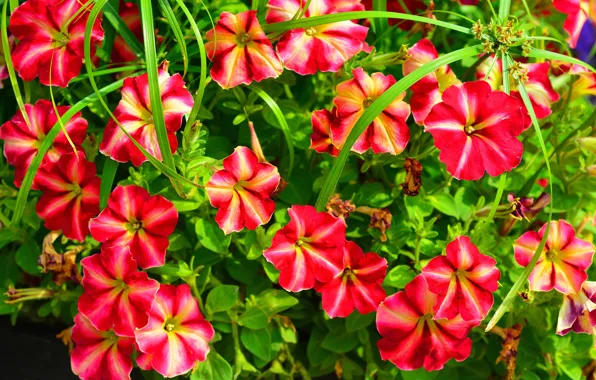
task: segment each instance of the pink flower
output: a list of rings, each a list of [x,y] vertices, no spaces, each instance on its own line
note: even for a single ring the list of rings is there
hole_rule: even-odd
[[[437,304],[437,296],[430,291],[424,277],[420,274],[405,286],[405,290],[388,297],[378,306],[376,322],[378,331],[382,337],[377,344],[382,360],[389,360],[400,369],[408,371],[424,367],[427,371],[440,370],[449,359],[453,358],[457,361],[461,362],[469,356],[472,346],[472,340],[466,336],[471,329],[478,323],[465,321],[459,316],[449,320],[435,318],[434,309]]]
[[[330,318],[340,317],[345,318],[356,309],[362,314],[366,314],[375,311],[380,303],[385,299],[385,291],[381,285],[385,277],[387,268],[387,261],[375,253],[370,252],[365,254],[357,244],[349,240],[345,244],[343,261],[344,269],[329,282],[315,284],[315,289],[322,294],[322,307]]]
[[[553,0],[554,7],[559,11],[567,15],[563,27],[568,34],[569,35],[567,40],[571,48],[575,48],[584,25],[589,18],[591,12],[590,7],[590,0]]]
[[[196,301],[191,295],[189,286],[185,284],[176,286],[161,284],[157,296],[149,315],[149,321],[146,327],[135,330],[135,336],[138,347],[141,352],[138,359],[141,368],[146,369],[152,368],[165,377],[174,377],[186,373],[194,366],[197,361],[204,361],[210,349],[208,342],[214,337],[214,331],[210,323],[204,320]]]
[[[211,205],[218,209],[216,221],[221,229],[227,234],[240,231],[245,227],[254,231],[258,226],[268,223],[275,209],[275,202],[271,200],[271,196],[278,186],[281,178],[276,167],[270,164],[260,162],[255,154],[248,148],[241,146],[235,149],[234,153],[223,160],[224,169],[216,172],[205,186]]]
[[[537,118],[540,119],[548,117],[552,112],[551,105],[559,100],[560,96],[554,89],[549,77],[550,63],[546,62],[540,63],[519,64],[526,73],[527,78],[524,81],[524,85],[529,96]],[[482,62],[478,67],[476,71],[476,78],[480,80],[486,77],[493,90],[501,90],[503,81],[502,66],[502,61],[498,58],[493,66],[494,57],[490,57]],[[510,79],[511,95],[517,98],[523,103],[523,101],[517,87],[517,82],[512,76]],[[492,65],[492,69],[489,73],[489,71]]]
[[[452,319],[459,315],[466,321],[479,321],[485,318],[493,303],[493,294],[498,288],[498,281],[500,277],[500,272],[496,267],[496,261],[491,257],[481,254],[467,236],[460,236],[448,244],[446,250],[446,256],[439,256],[432,259],[422,270],[422,274],[427,281],[429,290],[438,296],[435,318],[439,319],[443,318]]]
[[[330,5],[334,7],[336,12],[340,13],[341,12],[345,12],[364,11],[365,9],[364,5],[361,2],[361,0],[329,0]]]
[[[61,230],[67,238],[80,241],[84,241],[89,232],[88,221],[99,213],[99,191],[101,179],[96,175],[96,167],[94,163],[87,161],[83,152],[64,154],[55,165],[42,167],[38,171],[35,178],[36,184],[42,195],[36,206],[37,213],[44,221],[44,226],[50,230]]]
[[[564,335],[571,331],[578,333],[592,334],[596,333],[596,282],[586,281],[583,285],[581,291],[576,294],[569,294],[564,296],[563,303],[559,312],[557,327],[557,334]]]
[[[335,157],[339,154],[339,150],[333,145],[331,135],[331,127],[336,120],[336,109],[334,108],[331,112],[325,109],[313,111],[311,117],[313,132],[310,137],[311,143],[310,148],[320,153],[326,152]]]
[[[594,73],[582,66],[573,64],[571,67],[570,72],[576,76],[572,86],[571,97],[570,101],[586,96],[596,96],[596,73]]]
[[[107,246],[128,246],[139,267],[144,268],[149,268],[163,265],[165,261],[165,253],[169,244],[168,237],[175,229],[178,219],[178,212],[170,201],[159,195],[152,196],[143,188],[133,185],[116,187],[110,195],[107,206],[98,216],[90,221],[89,226],[92,237]]]
[[[126,25],[132,32],[139,42],[143,43],[143,32],[140,15],[138,7],[135,3],[120,0],[119,14]],[[124,40],[120,34],[117,34],[115,38],[112,50],[111,57],[113,63],[123,63],[136,61],[138,58],[136,54]]]
[[[412,113],[417,124],[422,125],[424,120],[434,105],[441,102],[441,97],[443,93],[449,86],[462,84],[448,65],[446,65],[427,75],[417,82],[411,88],[413,94],[410,103],[412,109]],[[408,51],[410,56],[403,64],[402,69],[404,76],[409,74],[423,65],[438,59],[439,55],[431,41],[427,39],[422,39],[412,46]]]
[[[392,75],[385,76],[381,73],[373,73],[371,77],[360,68],[355,68],[353,72],[354,78],[337,85],[337,95],[334,100],[337,111],[338,122],[331,129],[333,144],[339,149],[344,145],[347,138],[355,124],[367,107],[396,82]],[[388,153],[396,155],[404,150],[409,140],[410,134],[406,122],[410,112],[410,106],[402,100],[406,93],[402,93],[394,99],[392,103],[378,115],[358,139],[351,149],[358,153],[363,153],[371,148],[374,153]]]
[[[209,41],[205,46],[213,65],[210,70],[211,76],[222,88],[227,89],[242,84],[249,84],[254,80],[259,82],[265,79],[278,77],[283,72],[283,67],[270,42],[261,27],[256,15],[257,11],[246,11],[235,15],[228,12],[222,12],[215,28],[206,33],[206,37]]]
[[[25,104],[25,108],[30,124],[28,126],[20,110],[15,114],[12,119],[0,126],[0,139],[4,140],[4,154],[9,164],[15,167],[15,177],[14,182],[15,186],[20,187],[25,174],[31,162],[38,151],[40,145],[52,128],[58,121],[51,102],[43,99],[37,101],[35,105]],[[87,121],[83,119],[81,113],[77,112],[64,126],[66,131],[76,148],[82,150],[82,144],[85,139],[87,128]],[[62,155],[73,151],[62,129],[55,139],[52,146],[44,157],[41,166],[49,169]],[[61,117],[71,107],[67,106],[57,106],[58,113]],[[33,189],[37,188],[34,181]]]
[[[342,21],[334,23],[290,30],[283,35],[277,44],[276,49],[285,67],[302,75],[312,75],[318,71],[327,72],[335,72],[340,70],[346,62],[363,49],[363,44],[369,28],[349,21]],[[267,23],[275,23],[291,20],[304,6],[306,2],[299,0],[269,0],[267,6],[268,10],[266,16]],[[313,17],[349,10],[345,5],[341,5],[339,10],[334,7],[331,0],[312,0],[308,8],[304,13],[303,17]]]
[[[549,291],[553,288],[566,295],[580,292],[583,284],[587,278],[586,269],[591,265],[594,252],[594,248],[592,244],[576,237],[572,226],[564,220],[550,222],[550,229],[546,244],[536,264],[529,277],[529,289],[533,291]],[[530,231],[525,233],[514,242],[515,260],[522,266],[527,266],[538,247],[546,229],[546,223],[538,232]]]
[[[71,363],[72,371],[83,380],[94,380],[98,379],[115,380],[130,379],[130,373],[132,370],[132,361],[130,357],[133,351],[134,340],[130,338],[117,336],[112,330],[106,331],[99,330],[93,326],[89,320],[79,313],[74,318],[75,323],[72,329],[72,339],[75,343],[75,347],[71,355]]]
[[[82,282],[84,293],[80,298],[78,304],[79,311],[97,328],[101,330],[113,329],[116,334],[120,336],[134,337],[134,330],[148,325],[148,313],[151,309],[159,286],[158,282],[148,278],[147,273],[138,271],[136,262],[127,247],[119,247],[103,247],[101,253],[90,256],[81,261],[84,275]]]
[[[315,280],[324,283],[330,281],[344,270],[343,260],[346,228],[344,221],[324,212],[317,212],[314,207],[294,205],[288,211],[290,222],[274,235],[271,247],[264,251],[263,256],[280,271],[279,284],[286,290],[296,292],[314,287]]]
[[[441,152],[439,158],[445,164],[449,173],[456,178],[462,180],[476,180],[482,178],[485,171],[492,176],[497,176],[516,167],[520,163],[523,151],[523,145],[517,138],[524,130],[525,122],[521,104],[518,99],[498,91],[492,91],[489,84],[482,80],[448,88],[443,94],[441,103],[435,105],[424,121],[425,130],[433,136],[435,145]]]
[[[148,80],[147,73],[143,75],[131,78],[125,78],[122,90],[122,99],[114,112],[115,116],[129,134],[145,149],[158,160],[162,160],[162,155],[158,143],[157,136],[150,104]],[[176,152],[177,146],[176,131],[180,128],[183,116],[191,111],[193,99],[190,93],[185,87],[185,83],[179,74],[170,76],[167,71],[167,63],[163,63],[158,71],[162,105],[171,152]],[[106,127],[100,147],[100,152],[118,162],[126,162],[131,161],[133,165],[138,166],[148,160],[141,152],[111,118]]]
[[[61,87],[67,87],[69,81],[80,73],[84,56],[83,43],[85,29],[90,11],[93,5],[85,4],[86,10],[79,12],[84,3],[76,0],[28,0],[14,10],[10,18],[10,30],[19,42],[12,54],[15,68],[23,80],[30,81],[39,76],[43,85],[53,85]],[[103,40],[104,34],[99,17],[94,23],[91,35],[91,55],[94,55],[95,45]]]

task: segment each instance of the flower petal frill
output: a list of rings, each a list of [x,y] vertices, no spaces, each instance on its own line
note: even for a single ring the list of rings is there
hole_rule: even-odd
[[[331,111],[325,109],[313,111],[311,115],[311,120],[313,132],[310,137],[311,143],[309,147],[319,153],[323,153],[326,152],[335,157],[339,154],[338,149],[333,145],[331,135],[331,127],[336,120],[336,108]]]
[[[89,233],[89,220],[99,214],[99,192],[101,179],[96,175],[96,165],[92,162],[87,161],[83,152],[64,154],[55,165],[42,167],[36,173],[35,182],[42,195],[36,205],[37,214],[44,220],[44,226],[50,230],[61,230],[67,238],[83,242]]]
[[[113,329],[117,335],[122,336],[134,337],[135,329],[144,327],[148,321],[148,313],[151,309],[157,292],[159,288],[159,283],[153,279],[149,279],[147,273],[138,271],[136,262],[130,252],[129,247],[103,247],[101,253],[90,256],[81,261],[84,275],[82,282],[84,293],[79,299],[78,306],[80,312],[88,318],[95,327],[101,330]]]
[[[259,226],[268,223],[275,209],[275,202],[269,198],[277,188],[281,178],[276,167],[270,164],[259,162],[256,154],[246,147],[240,146],[235,149],[234,153],[223,160],[224,169],[216,172],[205,186],[211,205],[217,209],[216,221],[221,229],[227,234],[240,231],[244,227],[254,230]]]
[[[152,196],[143,188],[133,185],[116,187],[110,195],[107,207],[95,218],[90,220],[89,226],[92,237],[96,240],[108,246],[128,246],[139,267],[148,268],[164,265],[166,250],[169,244],[168,238],[175,229],[178,219],[178,212],[170,201],[159,195]]]
[[[571,331],[578,333],[596,334],[596,282],[585,281],[580,292],[576,294],[569,294],[564,296],[563,303],[559,312],[556,332],[560,335],[564,335]]]
[[[572,226],[564,220],[550,221],[550,229],[545,246],[537,262],[528,279],[529,283],[529,289],[533,291],[548,291],[555,289],[565,295],[579,293],[587,278],[586,269],[591,265],[595,247],[589,242],[576,237]],[[545,223],[538,232],[528,231],[514,242],[514,248],[515,260],[522,266],[528,266],[544,235],[547,226]]]
[[[161,284],[156,299],[150,312],[148,325],[135,331],[135,337],[140,353],[138,361],[142,368],[147,369],[152,368],[165,377],[173,377],[181,375],[191,370],[197,361],[204,361],[210,349],[209,342],[214,337],[214,330],[210,323],[206,321],[199,310],[196,300],[192,297],[189,286],[185,284],[176,286]]]
[[[559,11],[567,15],[562,28],[569,34],[567,40],[571,48],[575,48],[578,42],[583,26],[590,17],[594,17],[594,15],[590,15],[591,11],[591,0],[553,0],[554,7]]]
[[[294,205],[288,211],[290,222],[274,235],[271,247],[263,252],[264,257],[280,271],[279,284],[286,290],[296,292],[314,287],[315,280],[323,283],[331,280],[344,270],[343,261],[346,225],[343,220],[335,217],[326,212],[317,212],[314,207]]]

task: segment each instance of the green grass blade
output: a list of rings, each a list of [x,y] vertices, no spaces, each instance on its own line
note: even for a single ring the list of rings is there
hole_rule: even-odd
[[[131,72],[145,69],[145,65],[128,65],[130,66],[117,67],[108,69],[104,69],[98,70],[93,72],[94,77],[124,72]],[[88,74],[81,74],[70,81],[69,84],[70,84],[90,78]]]
[[[284,32],[292,29],[305,28],[332,23],[342,21],[362,19],[383,18],[392,18],[425,23],[447,28],[467,34],[472,34],[471,29],[447,22],[420,16],[396,12],[376,11],[359,11],[355,12],[345,12],[320,16],[311,17],[276,23],[263,25],[263,29],[266,33],[277,32]]]
[[[185,41],[184,35],[176,17],[170,5],[168,0],[158,0],[158,3],[173,32],[181,53],[183,60],[184,71],[183,72],[183,77],[185,77],[188,69],[188,58],[187,47]]]
[[[101,176],[101,180],[99,200],[100,204],[100,210],[103,210],[107,205],[108,200],[119,164],[118,162],[106,157],[106,158]]]
[[[344,145],[334,163],[325,181],[316,203],[317,210],[323,211],[338,182],[352,147],[358,138],[380,113],[400,94],[426,75],[443,66],[465,58],[475,56],[483,50],[481,44],[469,47],[463,48],[440,57],[435,60],[425,64],[400,80],[391,87],[380,96],[365,110],[352,129]]]
[[[270,97],[267,93],[258,86],[253,85],[248,88],[258,95],[270,108],[273,112],[280,126],[285,137],[289,152],[289,159],[290,161],[288,173],[289,178],[291,174],[294,166],[295,159],[294,154],[294,149],[291,132],[284,115],[275,100]]]
[[[540,59],[545,59],[556,60],[579,65],[584,67],[592,72],[596,73],[596,69],[587,63],[573,57],[545,50],[533,48],[527,56]]]
[[[104,5],[102,7],[104,14],[106,18],[128,45],[134,52],[138,57],[142,57],[144,53],[143,47],[136,37],[124,22],[120,16],[117,10],[108,3],[106,5],[104,1]],[[99,1],[98,0],[95,6],[98,6]]]
[[[511,5],[511,0],[501,0],[498,11],[499,21],[503,24],[506,22],[509,17]]]

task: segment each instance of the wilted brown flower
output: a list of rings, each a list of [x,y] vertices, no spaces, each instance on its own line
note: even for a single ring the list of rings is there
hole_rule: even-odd
[[[490,330],[503,338],[502,349],[499,357],[497,358],[496,363],[504,361],[506,365],[506,371],[505,379],[509,380],[513,380],[515,376],[515,373],[518,348],[520,342],[520,338],[522,330],[522,326],[520,324],[516,324],[510,328],[500,328],[496,327]]]
[[[61,339],[61,340],[68,348],[69,355],[70,354],[71,354],[73,350],[74,346],[74,343],[72,339],[72,327],[62,330],[58,335],[57,333],[56,338]]]
[[[62,234],[58,231],[52,231],[44,238],[43,243],[42,253],[39,257],[38,262],[42,269],[42,273],[54,272],[53,280],[57,285],[61,285],[68,281],[79,283],[83,280],[76,264],[76,255],[84,250],[85,246],[81,245],[63,254],[57,253],[53,245],[54,241]]]
[[[382,209],[372,208],[365,206],[360,206],[355,209],[355,211],[371,216],[369,227],[372,228],[376,228],[380,230],[381,234],[380,240],[383,242],[387,241],[386,231],[391,227],[392,217],[391,212],[387,209]]]
[[[350,200],[344,201],[341,199],[339,194],[334,194],[330,199],[326,206],[327,211],[331,214],[336,217],[345,219],[357,208]]]
[[[406,172],[406,176],[405,181],[402,185],[403,190],[405,195],[412,196],[418,196],[420,188],[422,184],[421,176],[423,167],[416,159],[410,158],[406,158],[403,166]]]

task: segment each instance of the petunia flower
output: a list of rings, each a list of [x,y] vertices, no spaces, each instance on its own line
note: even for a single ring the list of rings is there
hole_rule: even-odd
[[[257,11],[246,11],[235,15],[228,12],[222,12],[215,28],[206,33],[208,41],[205,48],[213,64],[210,71],[211,76],[222,88],[227,89],[243,84],[250,84],[253,80],[259,82],[265,79],[278,77],[283,72],[283,67],[269,40],[262,29],[256,15]]]
[[[133,352],[134,343],[134,339],[126,337],[119,337],[111,330],[104,331],[96,329],[91,322],[79,312],[74,319],[74,325],[72,329],[72,339],[75,343],[75,347],[71,355],[71,365],[73,373],[85,380],[94,380],[98,379],[117,380],[130,379],[130,374],[132,370],[132,363],[131,356]]]
[[[339,150],[333,145],[331,135],[331,125],[337,120],[336,115],[336,108],[330,111],[325,109],[313,111],[311,115],[311,120],[313,132],[310,137],[311,143],[310,148],[320,153],[324,153],[326,152],[335,157],[339,154]]]
[[[0,89],[4,89],[4,80],[5,80],[9,78],[9,74],[8,69],[6,65],[5,57],[6,55],[4,51],[3,46],[0,42]],[[10,35],[8,37],[9,45],[9,49],[11,54],[14,48],[14,36]]]
[[[542,211],[550,202],[551,198],[548,193],[543,192],[537,199],[525,197],[516,197],[514,193],[509,193],[507,198],[514,210],[510,214],[509,218],[505,220],[500,231],[501,236],[507,235],[511,229],[512,229],[516,222],[523,219],[528,220],[532,219]]]
[[[281,178],[276,167],[268,163],[260,162],[255,154],[246,147],[241,146],[236,148],[232,154],[223,160],[224,169],[216,172],[205,186],[211,205],[219,210],[215,219],[221,229],[227,234],[240,231],[245,227],[254,231],[258,226],[268,223],[275,209],[275,202],[271,200],[271,196],[277,188]]]
[[[290,218],[289,223],[277,232],[273,238],[272,245],[263,252],[264,257],[280,271],[279,284],[286,290],[296,292],[314,287],[315,281],[324,282],[330,281],[344,270],[343,262],[346,226],[344,221],[325,212],[317,212],[313,206],[307,206],[294,205],[287,210]]]
[[[9,164],[15,167],[15,173],[14,184],[19,188],[31,162],[38,151],[40,145],[52,128],[58,121],[51,102],[40,98],[34,105],[25,104],[25,111],[30,122],[29,126],[19,109],[12,119],[0,126],[0,139],[4,141],[4,154]],[[77,150],[82,150],[82,144],[85,139],[88,123],[78,111],[69,121],[64,124],[64,128]],[[51,147],[43,158],[41,166],[48,168],[55,164],[62,155],[73,151],[62,129],[56,137]],[[69,110],[70,106],[57,106],[58,113],[61,117]],[[34,182],[33,189],[37,189]]]
[[[385,277],[387,268],[387,261],[375,253],[370,252],[365,254],[357,244],[348,240],[345,244],[343,260],[344,269],[330,281],[323,283],[315,283],[315,289],[322,294],[322,307],[330,318],[340,317],[345,318],[356,309],[362,314],[366,314],[375,311],[379,305],[386,297],[385,291],[381,285]]]
[[[328,0],[330,5],[334,7],[336,12],[341,13],[339,12],[344,12],[365,11],[365,6],[361,2],[361,0]]]
[[[354,77],[337,85],[337,95],[333,101],[337,109],[338,122],[331,129],[333,143],[338,149],[342,148],[349,134],[357,121],[368,107],[382,94],[396,82],[392,75],[385,76],[381,73],[374,73],[370,76],[360,68],[355,68],[353,72]],[[353,145],[352,150],[358,153],[363,153],[371,148],[374,153],[388,153],[396,155],[404,150],[409,140],[410,134],[406,121],[410,113],[409,105],[403,101],[406,93],[402,93],[393,100],[372,122]]]
[[[346,62],[363,49],[363,44],[368,32],[368,28],[350,21],[341,21],[339,22],[305,28],[294,29],[283,34],[277,44],[276,49],[285,67],[302,75],[312,75],[318,71],[327,72],[335,72],[340,70]],[[306,2],[299,0],[268,0],[266,19],[268,24],[292,20],[298,12],[302,12]],[[329,0],[312,0],[302,16],[307,18],[346,11],[347,7],[341,5],[339,10],[333,6]]]
[[[476,247],[467,236],[460,236],[446,246],[446,256],[439,256],[432,259],[422,270],[422,274],[427,281],[429,290],[438,296],[435,319],[452,319],[459,315],[466,321],[481,321],[487,314],[493,304],[493,294],[498,288],[498,281],[500,277],[500,272],[496,267],[496,260],[489,256],[481,254]]]
[[[524,79],[524,86],[530,99],[537,118],[540,119],[548,117],[552,112],[551,105],[559,100],[560,96],[554,89],[549,77],[549,73],[551,66],[547,61],[542,63],[528,63],[530,64],[519,63],[519,68],[525,72]],[[493,90],[502,90],[503,79],[502,66],[502,61],[498,58],[495,62],[492,56],[483,61],[476,69],[476,78],[480,80],[485,78]],[[517,81],[510,75],[510,94],[523,102],[522,98],[518,90]]]
[[[122,90],[122,98],[114,112],[116,118],[127,132],[145,149],[159,160],[163,160],[157,137],[149,95],[148,75],[144,74],[140,76],[125,79]],[[180,128],[183,116],[191,111],[193,99],[182,78],[178,73],[170,77],[167,71],[167,62],[163,62],[158,71],[158,81],[160,89],[162,106],[169,143],[172,152],[176,151],[178,145],[175,133]],[[105,129],[103,139],[100,145],[100,152],[118,162],[126,162],[131,161],[133,165],[138,166],[148,160],[111,118]]]
[[[583,285],[581,291],[576,294],[569,294],[564,296],[563,303],[559,312],[556,333],[559,335],[565,335],[572,330],[577,333],[596,334],[596,282],[586,281]]]
[[[418,125],[422,125],[424,120],[434,105],[441,102],[441,97],[443,93],[449,86],[461,84],[452,70],[449,65],[445,65],[422,78],[411,87],[413,93],[410,102],[414,119]],[[403,64],[402,69],[404,76],[409,74],[423,65],[433,61],[439,58],[438,52],[430,40],[426,39],[421,39],[408,50],[409,57]]]
[[[586,96],[596,96],[596,73],[590,71],[584,67],[579,65],[573,64],[570,70],[571,74],[575,75],[571,91],[571,96],[570,101]]]
[[[580,292],[583,284],[587,278],[586,269],[591,265],[594,252],[594,247],[590,242],[577,238],[572,226],[564,220],[550,221],[550,229],[545,246],[537,262],[528,279],[529,283],[529,289],[533,291],[549,291],[554,289],[566,295]],[[547,225],[545,223],[538,232],[528,231],[514,242],[515,260],[522,266],[527,266],[538,247],[543,236]]]
[[[119,15],[123,21],[140,43],[143,43],[143,31],[139,9],[137,4],[120,0],[119,11]],[[114,40],[111,56],[112,63],[120,63],[133,62],[139,59],[136,54],[132,49],[124,40],[120,34],[117,34]]]
[[[82,283],[84,291],[78,302],[79,311],[97,328],[101,330],[113,329],[116,334],[120,336],[134,337],[134,330],[148,325],[148,313],[151,309],[157,292],[159,288],[159,283],[153,279],[149,279],[147,273],[138,271],[136,262],[130,252],[130,248],[123,246],[118,247],[102,247],[101,253],[90,256],[80,261],[83,268],[83,278]]]
[[[492,90],[486,81],[475,81],[448,88],[442,95],[442,102],[434,106],[424,121],[425,130],[433,136],[435,145],[441,152],[439,158],[445,164],[449,173],[456,178],[462,180],[476,180],[482,178],[485,171],[493,177],[519,166],[523,151],[523,145],[517,138],[526,126],[521,101],[502,92]]]
[[[563,29],[567,32],[568,36],[567,40],[571,48],[575,48],[584,25],[590,16],[591,10],[590,0],[553,0],[554,7],[559,11],[567,15],[567,16],[563,25]]]
[[[196,300],[192,297],[189,286],[185,284],[176,286],[161,284],[156,299],[149,314],[149,321],[146,327],[135,330],[135,336],[138,347],[141,352],[137,360],[141,368],[148,370],[152,368],[162,375],[169,378],[181,375],[192,369],[196,362],[205,360],[210,348],[208,343],[214,337],[214,330],[210,323],[205,320],[198,307]]]
[[[437,319],[434,312],[437,302],[437,296],[430,291],[426,281],[422,275],[418,275],[409,283],[405,286],[405,290],[388,297],[378,306],[376,321],[377,329],[382,337],[377,344],[382,360],[389,360],[400,369],[408,371],[423,367],[428,371],[439,370],[443,368],[444,364],[452,358],[460,362],[466,359],[470,354],[473,342],[467,336],[468,332],[479,323],[466,321],[459,316],[449,320],[445,319]]]
[[[163,265],[165,261],[165,253],[169,244],[168,237],[174,232],[178,219],[178,212],[170,201],[159,195],[152,196],[143,188],[133,185],[116,187],[109,196],[107,207],[95,218],[91,219],[89,225],[90,231],[93,238],[107,246],[128,246],[139,267],[144,268],[149,268]]]
[[[87,161],[83,152],[71,153],[62,156],[55,165],[42,167],[36,173],[35,182],[42,195],[36,205],[37,214],[44,220],[44,226],[50,230],[61,230],[67,238],[80,241],[84,241],[89,232],[88,221],[99,213],[99,191],[101,179],[96,175],[96,165],[92,162]]]
[[[23,80],[30,81],[39,76],[41,84],[50,85],[66,88],[70,80],[80,73],[84,57],[83,44],[85,30],[90,11],[93,5],[76,0],[27,0],[11,13],[9,29],[19,42],[12,55],[15,69]],[[91,55],[95,55],[95,45],[103,40],[104,34],[99,17],[93,25],[91,33]],[[85,5],[85,10],[79,11]]]

